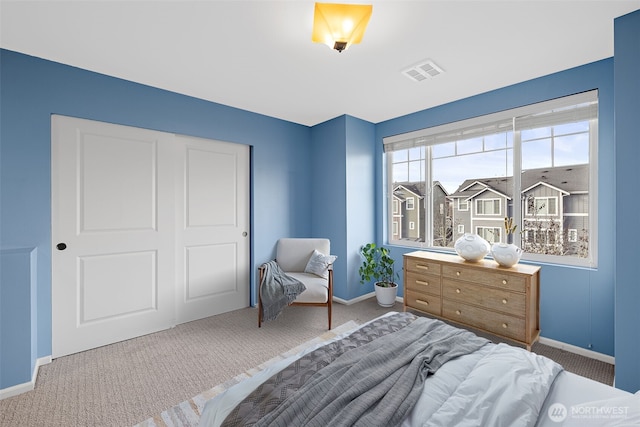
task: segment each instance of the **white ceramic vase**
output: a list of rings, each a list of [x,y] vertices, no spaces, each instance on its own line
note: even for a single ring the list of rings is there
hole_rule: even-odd
[[[458,239],[454,244],[454,248],[458,254],[460,256],[467,261],[474,262],[478,261],[486,256],[490,250],[490,244],[484,239],[476,234],[466,233]]]
[[[376,283],[374,287],[375,289],[375,293],[377,300],[378,304],[383,307],[391,307],[395,304],[396,300],[398,286],[395,283],[393,287],[386,287],[380,286]]]
[[[491,253],[494,259],[500,266],[509,268],[518,263],[523,253],[522,249],[517,246],[513,244],[499,243],[494,243],[491,248]]]

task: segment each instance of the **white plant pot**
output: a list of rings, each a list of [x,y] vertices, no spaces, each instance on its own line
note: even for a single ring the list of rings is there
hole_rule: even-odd
[[[494,243],[491,248],[491,252],[494,259],[500,266],[508,268],[518,263],[523,253],[522,249],[513,244],[499,243]]]
[[[460,256],[467,261],[474,262],[478,261],[486,256],[489,252],[491,248],[488,242],[477,234],[466,233],[458,239],[457,239],[454,245],[454,248],[458,254]]]
[[[396,300],[398,286],[395,283],[393,287],[386,287],[380,286],[376,283],[374,287],[377,300],[378,304],[383,307],[391,307],[395,304]]]

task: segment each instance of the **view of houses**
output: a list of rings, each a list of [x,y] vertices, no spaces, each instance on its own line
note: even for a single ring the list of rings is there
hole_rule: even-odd
[[[533,253],[588,257],[589,223],[588,198],[588,164],[579,165],[525,170],[521,175],[521,194],[513,195],[513,177],[491,178],[471,178],[464,180],[454,192],[449,194],[439,182],[434,182],[430,200],[426,200],[427,193],[425,183],[395,183],[393,194],[393,240],[404,240],[418,242],[427,242],[427,226],[432,227],[432,246],[452,247],[458,237],[466,233],[478,234],[490,242],[512,242],[513,236],[505,234],[504,218],[514,216],[514,203],[519,203],[522,214],[516,233],[520,239],[519,244],[525,252]],[[432,209],[431,223],[427,224],[426,208]]]

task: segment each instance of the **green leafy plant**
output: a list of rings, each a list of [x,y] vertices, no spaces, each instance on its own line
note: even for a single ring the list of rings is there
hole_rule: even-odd
[[[373,279],[379,286],[386,287],[391,287],[395,286],[395,278],[398,276],[394,269],[394,260],[390,255],[389,249],[379,246],[374,243],[369,243],[360,247],[360,253],[363,260],[358,272],[360,276],[360,283],[364,284],[369,282]]]

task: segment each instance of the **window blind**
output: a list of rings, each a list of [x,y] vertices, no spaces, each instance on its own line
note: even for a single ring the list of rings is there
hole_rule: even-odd
[[[531,129],[583,121],[597,118],[597,90],[577,94],[513,109],[506,111],[450,123],[403,134],[383,138],[384,152],[403,150],[415,147],[439,144],[475,138],[504,132]]]

